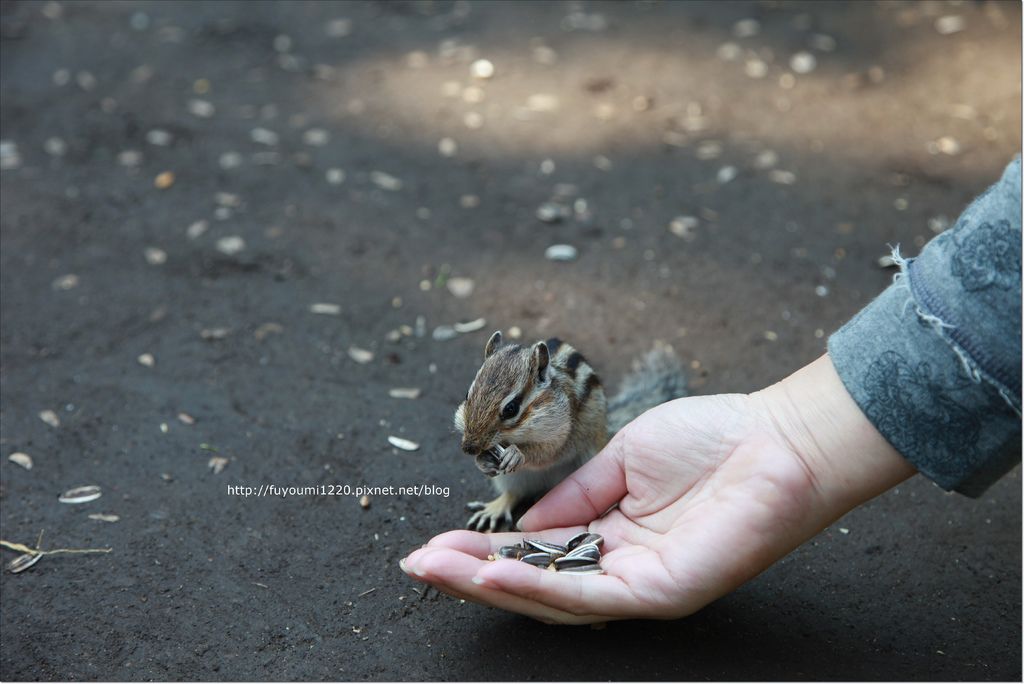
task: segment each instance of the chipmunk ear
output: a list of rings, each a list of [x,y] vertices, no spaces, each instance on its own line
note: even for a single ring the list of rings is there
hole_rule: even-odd
[[[540,382],[544,382],[547,378],[547,371],[549,363],[549,354],[547,346],[545,342],[538,342],[533,349],[533,359],[536,366],[536,370],[537,376]]]
[[[500,330],[494,332],[488,341],[485,346],[484,355],[485,359],[489,358],[502,344],[502,335]]]

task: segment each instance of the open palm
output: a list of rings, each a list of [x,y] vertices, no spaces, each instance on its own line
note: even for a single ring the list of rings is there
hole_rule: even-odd
[[[721,395],[676,400],[651,410],[620,431],[602,452],[544,497],[519,522],[525,533],[485,534],[461,530],[443,533],[402,561],[403,570],[449,594],[532,616],[547,622],[580,623],[636,617],[672,618],[690,614],[762,571],[831,521],[810,468],[780,431],[769,413],[753,395]],[[605,537],[601,564],[607,574],[585,576],[551,572],[512,560],[486,561],[498,547],[530,538],[561,542],[586,528]]]

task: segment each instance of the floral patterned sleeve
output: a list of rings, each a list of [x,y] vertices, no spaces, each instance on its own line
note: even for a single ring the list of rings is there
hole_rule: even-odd
[[[830,358],[851,395],[882,435],[922,473],[944,488],[976,497],[1021,460],[1021,164],[1019,157],[1008,166],[1001,179],[966,209],[952,228],[931,240],[914,260],[896,257],[900,272],[884,292],[829,339]]]

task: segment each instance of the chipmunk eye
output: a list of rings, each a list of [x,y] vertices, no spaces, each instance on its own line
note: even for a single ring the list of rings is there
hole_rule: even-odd
[[[502,410],[500,416],[502,420],[509,420],[518,414],[520,407],[520,398],[516,397],[507,403]]]

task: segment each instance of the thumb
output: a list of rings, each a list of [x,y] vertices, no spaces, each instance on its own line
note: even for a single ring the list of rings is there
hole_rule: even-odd
[[[604,449],[550,491],[525,513],[516,525],[521,531],[531,531],[588,524],[600,516],[621,499],[627,492],[624,468],[624,431],[620,431]]]

